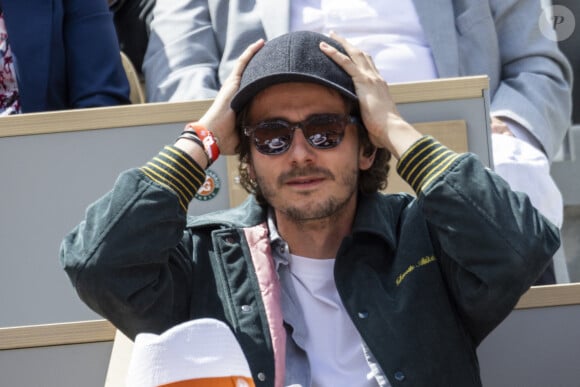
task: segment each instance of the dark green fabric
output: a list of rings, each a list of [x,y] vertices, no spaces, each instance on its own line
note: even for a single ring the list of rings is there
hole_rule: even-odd
[[[342,300],[363,338],[393,386],[481,386],[475,348],[511,311],[519,298],[542,272],[559,246],[558,230],[537,213],[525,195],[513,193],[505,182],[481,165],[473,155],[461,156],[416,198],[405,194],[360,196],[352,233],[344,239],[336,258],[335,279]],[[201,317],[215,317],[228,323],[242,345],[258,386],[273,386],[274,370],[272,345],[256,276],[242,228],[262,224],[266,219],[266,211],[251,198],[238,208],[187,220],[174,192],[154,183],[136,169],[121,174],[112,191],[88,208],[85,221],[64,239],[61,250],[61,261],[80,297],[93,309],[109,320],[130,337],[144,331],[159,333],[183,321]],[[266,375],[265,382],[256,378],[259,371]],[[241,305],[250,305],[246,314],[241,311]]]

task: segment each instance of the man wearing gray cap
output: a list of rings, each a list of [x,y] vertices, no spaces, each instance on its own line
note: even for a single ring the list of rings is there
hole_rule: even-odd
[[[110,192],[88,208],[86,219],[63,240],[60,259],[82,300],[132,338],[140,332],[160,333],[186,320],[208,317],[226,322],[244,350],[256,386],[481,386],[476,347],[511,311],[517,301],[543,271],[559,245],[558,230],[530,204],[526,195],[511,191],[507,183],[469,154],[456,154],[432,138],[422,135],[401,117],[371,58],[336,35],[329,37],[313,32],[292,32],[265,43],[257,41],[243,53],[209,110],[198,122],[188,124],[179,139],[144,166],[122,173]],[[185,216],[189,203],[204,180],[204,169],[221,154],[239,154],[241,184],[253,194],[240,207],[193,218]],[[388,195],[378,192],[386,186],[389,157],[397,158],[396,172],[414,188],[417,197],[405,194]]]

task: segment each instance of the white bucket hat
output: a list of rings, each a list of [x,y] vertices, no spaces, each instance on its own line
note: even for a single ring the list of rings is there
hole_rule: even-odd
[[[247,361],[234,335],[226,324],[218,320],[206,318],[186,322],[176,326],[159,335],[147,333],[138,334],[135,340],[127,375],[127,387],[177,387],[198,386],[219,387],[223,386],[242,387],[255,387]]]

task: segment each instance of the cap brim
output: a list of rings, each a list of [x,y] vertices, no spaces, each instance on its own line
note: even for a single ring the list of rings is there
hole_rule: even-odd
[[[358,102],[358,98],[356,94],[341,86],[325,79],[308,74],[291,72],[286,72],[284,73],[270,74],[245,85],[242,89],[237,92],[231,102],[231,106],[234,111],[238,112],[243,109],[250,100],[261,91],[269,87],[277,84],[293,82],[305,82],[316,83],[337,91],[349,99],[355,102]]]

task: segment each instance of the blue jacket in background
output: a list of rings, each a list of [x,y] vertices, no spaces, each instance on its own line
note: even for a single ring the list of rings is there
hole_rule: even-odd
[[[3,9],[9,42],[13,53],[17,79],[23,113],[126,104],[130,103],[129,96],[129,85],[121,62],[118,43],[111,15],[105,0],[2,0],[0,4]]]

